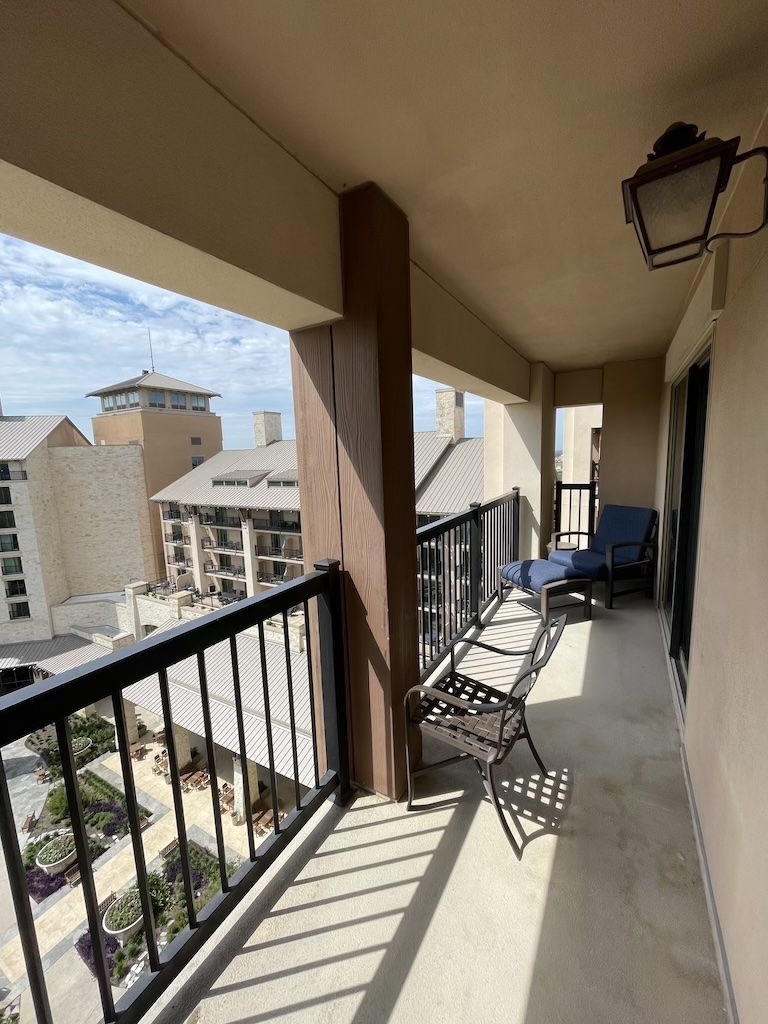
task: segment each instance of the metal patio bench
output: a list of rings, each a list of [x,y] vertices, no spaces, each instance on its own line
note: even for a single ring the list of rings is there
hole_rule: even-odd
[[[552,656],[566,624],[567,616],[563,615],[556,619],[542,622],[529,647],[521,650],[506,650],[475,640],[461,640],[463,644],[477,647],[502,657],[522,657],[522,661],[507,693],[464,675],[456,668],[454,648],[450,653],[450,669],[446,675],[431,685],[420,684],[411,688],[404,698],[406,729],[406,761],[408,788],[407,811],[413,808],[415,776],[469,758],[473,760],[507,837],[518,859],[522,857],[522,848],[514,837],[499,800],[494,777],[494,770],[505,761],[518,739],[525,739],[543,775],[547,776],[547,770],[532,740],[526,718],[526,701],[539,675]],[[414,769],[411,763],[410,739],[413,727],[459,751],[451,756]]]

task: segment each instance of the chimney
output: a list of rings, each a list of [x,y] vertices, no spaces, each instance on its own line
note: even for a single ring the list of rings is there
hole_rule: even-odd
[[[274,442],[282,440],[282,428],[281,413],[277,412],[260,411],[253,413],[254,434],[255,444],[258,447],[267,446]]]
[[[453,389],[443,389],[436,391],[436,412],[437,432],[442,435],[449,435],[454,443],[465,436],[464,393]]]

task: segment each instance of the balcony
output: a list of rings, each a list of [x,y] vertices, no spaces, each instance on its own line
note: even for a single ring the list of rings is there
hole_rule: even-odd
[[[230,516],[201,513],[199,517],[201,525],[218,527],[232,529],[242,529],[242,519],[238,516]]]
[[[281,533],[301,533],[301,523],[292,521],[279,519],[272,520],[268,519],[252,518],[253,529],[260,532]]]
[[[288,561],[303,561],[303,550],[301,547],[297,548],[284,548],[267,545],[255,545],[255,553],[260,557]]]
[[[166,543],[185,546],[191,546],[191,541],[189,536],[180,534],[166,533],[164,537]]]
[[[193,561],[191,558],[187,558],[182,555],[173,555],[168,557],[168,565],[179,568],[193,568]]]
[[[15,481],[24,481],[28,479],[27,470],[11,470],[0,466],[0,482]]]
[[[188,521],[190,517],[189,513],[178,510],[163,510],[162,515],[163,520],[167,522],[179,522],[177,523]]]
[[[221,542],[217,540],[209,538],[204,538],[201,543],[203,550],[243,553],[244,548],[242,542]]]
[[[203,568],[207,574],[215,576],[222,576],[236,578],[245,578],[245,571],[244,567],[239,567],[219,565],[211,561],[206,561]]]
[[[278,585],[286,581],[284,576],[280,574],[267,572],[258,572],[256,576],[258,584],[259,583],[272,586]]]

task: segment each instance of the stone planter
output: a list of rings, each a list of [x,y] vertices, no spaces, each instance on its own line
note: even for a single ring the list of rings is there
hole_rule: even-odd
[[[135,921],[122,928],[116,929],[109,927],[107,923],[107,918],[111,910],[119,906],[122,901],[133,894],[127,893],[119,899],[110,907],[105,911],[102,921],[103,928],[106,935],[111,936],[117,939],[121,946],[125,946],[127,942],[143,928],[143,915],[140,911],[138,916]]]
[[[79,757],[86,752],[91,748],[93,744],[91,738],[80,738],[87,740],[78,751],[74,751],[75,757]]]
[[[77,859],[77,853],[75,849],[58,861],[51,863],[41,862],[46,850],[54,843],[59,841],[61,837],[58,836],[53,839],[41,849],[36,859],[36,866],[49,875],[56,875],[65,871],[75,863]]]

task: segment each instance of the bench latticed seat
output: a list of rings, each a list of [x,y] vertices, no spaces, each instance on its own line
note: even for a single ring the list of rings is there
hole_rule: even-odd
[[[549,660],[562,634],[567,619],[564,615],[555,620],[542,622],[529,647],[521,650],[506,650],[475,640],[462,640],[463,644],[480,648],[502,657],[523,658],[508,692],[497,689],[457,671],[453,649],[448,673],[433,684],[413,686],[405,696],[406,748],[408,788],[408,811],[413,807],[413,778],[418,775],[469,758],[475,762],[506,835],[519,859],[523,851],[510,828],[497,794],[493,771],[508,757],[517,739],[525,739],[542,773],[546,776],[547,770],[533,743],[526,719],[526,700],[541,671]],[[413,769],[410,744],[412,728],[419,728],[421,732],[445,743],[459,752],[453,756]]]

